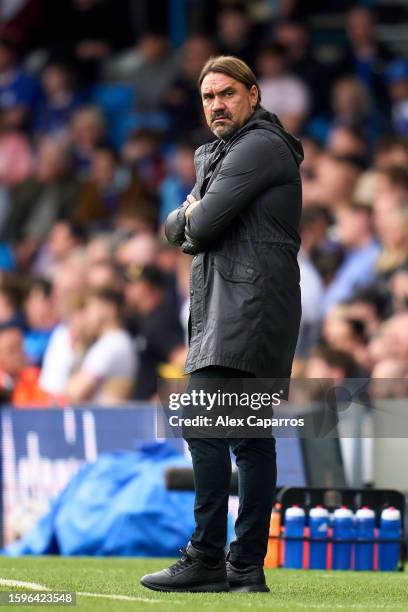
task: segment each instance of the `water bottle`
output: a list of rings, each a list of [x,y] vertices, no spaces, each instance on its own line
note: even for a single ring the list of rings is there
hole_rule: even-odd
[[[332,566],[334,570],[346,570],[351,569],[352,551],[352,540],[354,536],[353,521],[353,514],[351,510],[345,506],[343,506],[335,510],[333,518],[333,538],[332,561]]]
[[[355,533],[356,537],[355,552],[355,559],[354,570],[365,570],[372,571],[374,564],[374,542],[375,520],[375,514],[373,510],[366,506],[357,510],[355,517]],[[359,542],[359,540],[371,540],[371,542]]]
[[[311,509],[309,513],[310,544],[309,563],[309,569],[326,569],[327,555],[327,541],[329,522],[329,514],[327,509],[320,505],[318,505]],[[321,542],[315,541],[317,539],[323,540]]]
[[[285,516],[285,542],[284,565],[285,568],[296,569],[301,569],[303,566],[303,541],[305,522],[305,510],[297,505],[294,505],[286,509]],[[292,540],[291,538],[297,538]]]
[[[379,540],[378,569],[384,571],[393,571],[397,569],[400,553],[400,542],[390,542],[388,543],[381,540],[395,540],[401,538],[401,515],[399,510],[393,507],[390,507],[383,510],[381,514],[379,534]]]

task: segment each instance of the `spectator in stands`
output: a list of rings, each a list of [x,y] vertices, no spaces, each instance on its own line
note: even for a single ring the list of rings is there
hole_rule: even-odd
[[[136,49],[131,50],[109,62],[106,71],[107,78],[124,82],[133,88],[135,93],[135,106],[137,111],[148,115],[152,112],[160,112],[163,108],[169,88],[179,74],[180,70],[178,56],[171,51],[168,37],[164,34],[153,32],[145,32],[142,36]],[[142,121],[142,128],[148,125]]]
[[[8,284],[3,284],[0,288],[0,324],[5,324],[11,321],[15,321],[16,322],[21,321],[20,310],[20,296],[16,289],[6,285]]]
[[[375,198],[377,199],[384,195],[391,196],[406,196],[408,193],[408,168],[401,165],[392,165],[379,169],[376,171],[375,194]]]
[[[377,230],[379,238],[381,242],[381,250],[376,262],[377,276],[376,278],[377,282],[389,282],[395,273],[402,271],[408,272],[408,209],[405,207],[392,210],[382,219],[381,224],[377,224]]]
[[[40,381],[41,387],[49,393],[63,395],[65,391],[69,376],[74,365],[78,348],[81,350],[85,340],[85,326],[83,322],[83,299],[86,283],[86,272],[83,262],[74,260],[62,264],[59,268],[53,283],[53,298],[56,312],[59,322],[52,334],[44,356],[41,372]]]
[[[391,166],[401,166],[403,167],[408,165],[408,141],[403,137],[392,135],[384,136],[378,139],[375,145],[373,153],[373,166],[377,169],[382,169]]]
[[[386,320],[380,328],[380,332],[371,342],[369,346],[370,355],[375,365],[375,373],[377,377],[380,369],[384,363],[390,360],[395,364],[403,368],[408,368],[408,312],[399,313]]]
[[[101,289],[92,293],[87,300],[85,311],[85,317],[87,328],[87,333],[95,339],[86,352],[78,370],[71,375],[66,390],[69,400],[75,403],[88,401],[92,401],[100,404],[115,404],[125,401],[130,395],[137,372],[138,358],[130,336],[123,328],[121,323],[122,295],[113,289]]]
[[[328,141],[328,150],[335,155],[340,156],[353,157],[359,159],[365,164],[367,157],[367,142],[360,130],[356,128],[339,125],[331,130]]]
[[[34,176],[18,186],[13,192],[10,210],[5,222],[2,233],[3,240],[13,243],[15,247],[15,257],[21,269],[26,268],[40,245],[46,238],[56,221],[72,216],[73,206],[78,194],[78,182],[71,173],[69,155],[67,149],[62,145],[49,139],[43,141],[39,147]]]
[[[133,210],[140,208],[151,208],[152,204],[149,200],[147,192],[136,173],[131,177],[119,164],[119,157],[114,149],[106,145],[101,145],[95,148],[91,158],[90,178],[83,182],[78,197],[73,215],[75,222],[90,229],[107,229],[111,228],[115,216],[127,207]]]
[[[196,177],[194,162],[195,145],[191,142],[187,141],[180,141],[177,145],[169,164],[169,173],[160,186],[160,221],[162,225],[170,212],[179,206],[186,200],[186,196],[190,194],[195,183]]]
[[[27,179],[31,173],[33,168],[33,153],[28,138],[20,131],[6,127],[4,111],[0,111],[0,184],[11,187]],[[0,211],[0,218],[1,220],[3,212]]]
[[[390,96],[392,104],[391,109],[392,121],[395,132],[401,136],[408,136],[408,60],[400,59],[392,62],[387,71],[387,77]]]
[[[307,84],[311,97],[311,109],[314,114],[327,112],[329,104],[329,95],[330,87],[321,87],[322,83],[330,84],[330,73],[320,62],[315,56],[311,43],[309,30],[304,22],[284,20],[277,23],[274,30],[274,41],[282,45],[285,50],[286,57],[291,73],[296,75]]]
[[[313,251],[324,238],[329,223],[324,209],[318,206],[311,206],[304,209],[302,214],[300,227],[301,245],[298,257],[300,276],[302,307],[302,313],[297,350],[297,358],[303,359],[307,357],[320,332],[321,316],[320,307],[324,292],[322,279],[311,258]]]
[[[24,127],[30,114],[38,99],[38,86],[34,79],[27,74],[19,65],[19,44],[9,36],[4,35],[0,35],[0,109],[3,114],[2,120],[5,127],[11,129],[20,129]]]
[[[146,129],[140,129],[130,134],[129,137],[122,150],[122,155],[124,163],[135,173],[140,177],[143,183],[152,195],[156,194],[160,184],[165,176],[165,162],[160,149],[161,141],[160,134],[154,130]]]
[[[38,381],[39,373],[38,368],[31,367],[27,367],[23,347],[23,335],[20,327],[14,323],[6,324],[0,326],[0,403],[9,403],[16,407],[40,407],[49,405],[55,403],[51,397],[39,387]]]
[[[52,295],[52,286],[50,282],[42,279],[37,279],[32,284],[24,303],[24,309],[26,329],[24,335],[24,350],[27,361],[30,365],[40,366],[52,333],[57,323],[54,303]]]
[[[358,371],[358,367],[350,354],[344,351],[338,350],[322,345],[317,345],[307,363],[305,371],[305,378],[326,379],[330,381],[335,380],[340,381],[349,378],[355,377]]]
[[[390,313],[389,293],[373,285],[359,290],[351,299],[346,302],[346,314],[348,319],[363,321],[367,338],[374,338],[378,332],[382,323]]]
[[[388,107],[388,101],[385,83],[385,75],[387,64],[392,60],[392,55],[389,49],[378,41],[375,16],[369,8],[355,5],[348,13],[346,19],[346,30],[349,44],[345,49],[340,63],[337,68],[342,74],[356,74],[361,81],[371,92],[375,104],[385,111]]]
[[[249,19],[245,3],[236,3],[231,6],[226,6],[218,13],[217,20],[217,28],[216,43],[220,54],[237,56],[251,66],[254,65],[257,47],[254,29],[250,19]]]
[[[359,289],[370,284],[374,278],[376,262],[379,256],[380,248],[374,237],[372,225],[371,211],[368,207],[358,204],[350,203],[339,208],[336,212],[336,227],[338,239],[345,251],[345,259],[337,271],[333,280],[327,289],[321,304],[321,308],[324,315],[334,305],[349,299]]]
[[[62,220],[55,223],[50,232],[45,243],[39,251],[35,259],[31,271],[37,276],[50,280],[54,278],[60,266],[69,259],[80,258],[82,253],[82,248],[85,235],[81,228],[69,220]]]
[[[157,379],[159,375],[159,366],[168,363],[178,364],[177,376],[181,374],[181,367],[186,355],[183,332],[176,310],[169,304],[166,294],[166,280],[162,272],[156,266],[147,266],[138,274],[128,270],[128,279],[125,290],[126,302],[129,312],[137,314],[137,318],[130,317],[129,324],[134,333],[137,333],[137,345],[140,351],[140,370],[136,382],[135,399],[150,399],[157,390]]]
[[[88,106],[77,111],[72,118],[70,133],[71,146],[76,170],[80,178],[85,178],[89,176],[90,167],[93,153],[98,146],[104,142],[106,126],[104,118],[100,110],[96,107]]]
[[[50,61],[43,70],[41,75],[42,87],[42,98],[34,115],[33,126],[34,132],[40,135],[51,136],[68,140],[68,133],[71,120],[76,111],[83,105],[83,98],[75,91],[74,76],[68,65],[55,61]]]
[[[366,335],[364,323],[361,321],[348,318],[347,308],[335,309],[326,317],[323,328],[323,338],[327,346],[335,350],[340,350],[346,353],[364,370],[368,373],[371,363],[368,347],[368,338]]]
[[[203,65],[214,52],[214,46],[210,39],[202,35],[196,35],[188,38],[183,47],[181,71],[169,89],[166,99],[165,108],[171,119],[171,135],[177,139],[184,135],[191,137],[192,133],[198,137],[202,134],[206,134],[203,120],[202,105],[197,87],[197,80]]]
[[[312,119],[308,126],[308,133],[323,142],[327,142],[331,130],[338,126],[344,126],[358,129],[371,144],[373,140],[378,134],[378,121],[373,117],[372,104],[369,92],[362,82],[353,75],[348,75],[336,80],[331,91],[331,107],[329,116],[319,116]]]
[[[157,246],[156,237],[151,233],[141,233],[133,236],[122,242],[118,247],[115,254],[115,261],[118,266],[122,268],[126,268],[130,266],[133,268],[140,268],[154,263],[157,251]]]
[[[307,85],[297,76],[289,72],[285,52],[282,46],[275,43],[261,49],[257,57],[256,64],[262,99],[262,106],[267,110],[277,114],[287,130],[292,133],[299,133],[309,111],[310,107],[310,95]]]
[[[361,174],[362,170],[361,160],[346,156],[339,156],[326,152],[317,158],[315,165],[315,175],[313,179],[309,181],[307,186],[303,195],[305,205],[318,202],[327,206],[330,210],[335,211],[339,205],[346,201],[350,201],[352,197],[358,180]]]

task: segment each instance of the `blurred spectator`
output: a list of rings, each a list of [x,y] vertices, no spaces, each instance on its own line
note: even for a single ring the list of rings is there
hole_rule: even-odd
[[[122,150],[123,160],[128,167],[140,177],[143,183],[152,194],[155,194],[161,182],[165,175],[165,164],[163,156],[160,149],[161,139],[158,133],[149,129],[140,129],[130,134],[130,135]]]
[[[21,329],[13,324],[0,325],[0,403],[10,403],[16,407],[24,407],[47,406],[53,403],[52,398],[45,392],[41,390],[38,384],[39,370],[33,367],[27,367],[23,347],[23,335]]]
[[[362,133],[356,128],[339,125],[331,130],[328,141],[328,150],[335,155],[342,156],[351,156],[360,159],[364,164],[367,156],[367,143]]]
[[[147,32],[142,35],[137,47],[110,61],[106,68],[106,77],[110,80],[114,79],[132,86],[135,93],[135,107],[138,112],[148,113],[161,111],[171,85],[180,72],[180,62],[178,57],[170,48],[168,37],[161,33]]]
[[[110,227],[115,216],[128,207],[134,210],[140,208],[151,208],[152,205],[148,198],[147,192],[136,174],[131,178],[120,166],[118,156],[115,150],[106,145],[96,147],[92,155],[89,179],[82,184],[73,214],[75,222],[83,226],[100,229],[106,226]]]
[[[349,75],[336,80],[331,91],[331,103],[330,114],[326,117],[323,115],[312,118],[308,126],[308,133],[319,140],[325,142],[328,140],[331,130],[338,126],[343,126],[351,128],[358,128],[371,145],[374,138],[378,136],[378,122],[373,115],[372,108],[372,102],[367,88],[354,75]]]
[[[140,369],[136,384],[135,399],[150,399],[157,390],[157,379],[159,375],[159,366],[171,362],[175,363],[181,366],[186,354],[182,329],[177,314],[169,304],[166,295],[166,281],[162,272],[156,266],[147,266],[138,274],[133,274],[129,269],[128,280],[125,290],[126,302],[129,311],[137,314],[136,322],[131,316],[129,323],[137,335],[137,345],[140,351]]]
[[[337,271],[333,280],[327,289],[321,304],[321,309],[324,314],[334,305],[350,298],[356,290],[370,284],[375,274],[375,267],[380,248],[374,237],[372,225],[371,210],[365,206],[351,203],[338,208],[336,212],[336,223],[337,237],[345,251],[345,258]]]
[[[24,334],[24,351],[28,362],[32,365],[40,366],[53,330],[57,323],[57,321],[52,294],[52,287],[51,283],[45,280],[38,279],[33,282],[27,296],[24,304],[25,324],[27,329]]]
[[[404,166],[408,165],[408,141],[402,137],[391,135],[385,136],[378,139],[375,145],[373,153],[373,166],[378,169],[386,168],[393,165]]]
[[[380,333],[372,341],[369,347],[372,358],[375,364],[375,373],[377,377],[384,361],[392,360],[395,364],[404,368],[408,367],[408,312],[403,313],[398,313],[383,323],[380,329]]]
[[[309,111],[310,105],[310,95],[306,84],[297,76],[289,72],[284,49],[281,45],[274,43],[262,49],[257,56],[256,65],[262,98],[261,102],[263,107],[269,111],[277,114],[287,130],[294,133],[299,132]]]
[[[329,348],[347,353],[358,365],[368,373],[370,366],[370,357],[368,349],[368,337],[366,336],[364,324],[359,320],[350,319],[347,313],[347,309],[344,309],[344,315],[341,310],[337,309],[329,313],[325,320],[323,328],[323,338]]]
[[[90,169],[92,156],[95,150],[104,140],[106,127],[104,118],[100,110],[96,107],[89,106],[77,111],[72,118],[70,133],[72,150],[76,169],[80,177],[84,178],[88,176]]]
[[[304,194],[304,204],[308,205],[312,202],[314,203],[318,202],[325,205],[330,209],[335,211],[337,207],[345,201],[349,201],[352,197],[359,177],[362,171],[361,160],[357,159],[353,156],[338,156],[327,152],[319,156],[315,164],[315,174],[314,179],[308,182]]]
[[[325,346],[317,346],[314,350],[309,360],[304,374],[306,378],[337,380],[340,381],[345,379],[354,377],[358,371],[358,367],[351,355],[344,351],[338,350]]]
[[[122,328],[121,319],[122,297],[120,293],[112,289],[105,288],[92,293],[87,300],[85,311],[87,333],[95,339],[86,352],[77,372],[73,373],[68,381],[67,392],[69,400],[75,403],[87,401],[91,401],[101,404],[114,404],[123,401],[129,397],[133,386],[138,364],[138,358],[129,334]]]
[[[11,321],[15,321],[15,322],[20,320],[20,297],[17,291],[12,287],[3,284],[0,288],[0,324],[8,323]]]
[[[196,147],[191,142],[183,141],[177,144],[169,165],[169,174],[162,182],[160,186],[160,222],[163,224],[169,213],[183,203],[191,192],[194,186],[196,178],[194,162],[194,155]]]
[[[53,298],[56,312],[59,322],[52,334],[44,356],[41,372],[40,381],[41,387],[49,393],[62,395],[66,389],[68,378],[75,362],[75,353],[79,345],[82,345],[85,332],[83,318],[83,297],[86,280],[86,271],[82,262],[75,261],[62,264],[59,269],[53,284]]]
[[[385,84],[385,73],[388,62],[392,59],[392,55],[388,48],[378,41],[376,30],[376,21],[373,12],[367,7],[357,6],[349,10],[346,19],[346,29],[348,40],[348,47],[346,47],[338,69],[342,74],[355,74],[371,92],[375,103],[383,109],[387,109],[387,98]]]
[[[347,307],[346,310],[348,318],[352,320],[358,320],[364,323],[365,331],[368,338],[373,338],[378,333],[380,326],[389,314],[389,296],[387,292],[373,285],[357,291],[351,299],[346,302]]]
[[[327,69],[318,61],[314,55],[310,39],[310,32],[305,23],[298,21],[281,21],[276,24],[274,31],[274,40],[281,45],[285,49],[286,59],[291,72],[297,75],[300,79],[306,83],[311,94],[311,109],[314,114],[328,111],[329,99],[329,87],[322,88],[320,84],[330,82],[330,76]]]
[[[5,116],[4,112],[0,111],[0,183],[3,185],[12,186],[27,179],[33,168],[33,153],[29,141],[25,135],[21,132],[7,127],[5,123]]]
[[[227,6],[218,13],[217,20],[217,44],[220,54],[237,56],[251,66],[255,65],[254,64],[257,46],[254,36],[253,26],[248,16],[245,3],[235,3],[231,6]]]
[[[399,271],[408,271],[408,208],[396,208],[388,213],[382,220],[381,224],[378,224],[377,229],[382,248],[376,264],[377,270],[377,281],[388,282],[395,273]]]
[[[16,187],[13,193],[9,213],[6,218],[2,233],[2,239],[16,245],[16,259],[22,270],[28,265],[42,241],[45,240],[55,222],[61,219],[71,217],[78,190],[78,182],[70,171],[70,161],[68,152],[64,146],[52,140],[44,140],[39,147],[34,176]]]
[[[155,236],[151,233],[141,233],[133,236],[122,242],[118,247],[115,254],[115,261],[118,266],[122,268],[127,268],[128,266],[132,266],[132,268],[140,268],[155,262],[157,245]]]
[[[394,200],[408,195],[408,168],[403,166],[396,165],[392,165],[376,171],[375,190],[375,195],[374,206],[376,205],[377,201],[387,197]]]
[[[38,98],[38,86],[34,79],[25,72],[19,65],[19,44],[9,36],[4,35],[0,35],[0,109],[3,113],[2,122],[5,128],[16,129],[20,129],[24,127],[31,112]]]
[[[55,223],[50,232],[45,243],[39,251],[34,261],[31,269],[35,275],[49,280],[53,279],[59,267],[68,260],[76,257],[80,258],[84,237],[84,232],[79,226],[68,220],[62,220]]]
[[[182,58],[181,73],[170,86],[167,96],[165,108],[171,119],[171,134],[176,138],[180,138],[183,134],[190,135],[204,132],[202,105],[197,86],[198,77],[204,64],[214,52],[214,46],[209,38],[202,35],[195,35],[187,39],[182,50]]]
[[[395,60],[389,67],[387,71],[387,76],[392,106],[391,110],[393,126],[396,133],[402,136],[408,136],[408,60]]]
[[[302,359],[307,358],[310,350],[317,340],[320,329],[321,318],[320,307],[324,292],[322,279],[311,258],[312,252],[324,238],[328,226],[327,217],[323,208],[316,206],[310,206],[303,211],[300,224],[301,248],[298,257],[301,291],[302,313],[297,350],[297,357]]]
[[[41,76],[43,96],[34,115],[33,122],[33,129],[36,134],[45,135],[62,138],[67,141],[69,128],[73,115],[83,104],[83,99],[75,90],[73,74],[68,66],[60,62],[52,61],[44,68]]]

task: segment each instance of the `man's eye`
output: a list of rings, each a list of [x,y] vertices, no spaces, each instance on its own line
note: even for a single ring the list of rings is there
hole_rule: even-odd
[[[229,91],[225,94],[229,97],[231,97],[234,93],[233,91]]]

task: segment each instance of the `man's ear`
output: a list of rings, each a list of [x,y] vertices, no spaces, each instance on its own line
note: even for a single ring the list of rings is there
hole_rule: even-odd
[[[251,106],[254,110],[257,105],[259,97],[259,92],[258,88],[254,83],[249,90]]]

